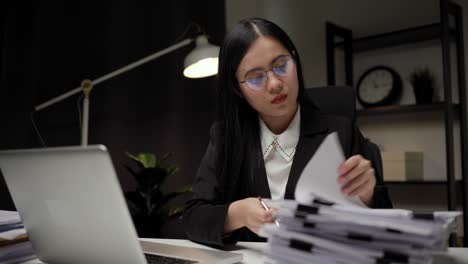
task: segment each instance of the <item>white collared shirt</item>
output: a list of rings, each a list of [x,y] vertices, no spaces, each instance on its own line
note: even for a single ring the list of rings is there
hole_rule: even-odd
[[[269,187],[271,194],[271,198],[275,200],[284,198],[285,190],[293,160],[300,134],[300,108],[298,107],[295,116],[285,131],[279,135],[272,133],[262,119],[259,117],[262,150]]]

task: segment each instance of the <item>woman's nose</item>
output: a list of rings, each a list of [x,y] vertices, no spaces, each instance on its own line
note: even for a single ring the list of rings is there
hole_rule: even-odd
[[[267,74],[267,79],[266,88],[269,92],[273,93],[277,93],[281,91],[283,86],[283,82],[271,71],[268,71]]]

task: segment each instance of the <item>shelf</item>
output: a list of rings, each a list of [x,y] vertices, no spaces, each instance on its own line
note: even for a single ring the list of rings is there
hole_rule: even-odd
[[[428,104],[412,105],[394,105],[375,107],[363,109],[356,112],[358,117],[367,116],[374,116],[387,115],[400,114],[411,113],[424,112],[437,111],[444,112],[444,102],[439,102],[437,103]],[[453,104],[455,116],[458,116],[458,112],[460,107],[459,104]]]
[[[435,23],[435,24],[431,24],[407,29],[385,33],[357,39],[353,40],[353,52],[357,53],[371,50],[412,43],[440,39],[441,34],[441,23]],[[341,48],[343,47],[343,42],[337,42],[334,46]],[[452,35],[455,33],[451,30]]]
[[[421,181],[414,180],[410,181],[384,181],[385,186],[390,190],[394,190],[411,188],[412,191],[416,188],[420,190],[444,189],[448,189],[448,183],[444,180],[433,180]],[[462,180],[455,180],[455,192],[456,196],[455,201],[459,202],[463,200],[462,196],[463,184]]]
[[[393,47],[397,48],[391,52],[401,52],[407,49],[417,49],[424,48],[428,45],[440,46],[442,53],[441,62],[443,85],[444,91],[448,91],[452,82],[458,84],[459,94],[465,94],[466,86],[463,78],[454,79],[451,74],[455,72],[449,68],[455,61],[459,67],[455,71],[459,77],[465,74],[465,56],[463,52],[464,45],[463,28],[463,11],[461,6],[452,0],[440,0],[440,20],[436,23],[368,36],[357,39],[352,38],[353,30],[327,22],[326,27],[327,79],[329,85],[336,85],[336,48],[342,49],[343,53],[340,59],[344,59],[345,80],[347,85],[353,86],[353,66],[354,54],[364,52]],[[446,202],[448,208],[453,209],[457,207],[457,201],[461,201],[465,211],[468,205],[468,186],[459,181],[452,182],[455,178],[453,157],[457,150],[454,141],[454,133],[451,133],[455,125],[455,120],[459,118],[460,134],[460,152],[462,159],[462,164],[466,163],[466,154],[468,150],[466,118],[460,118],[467,115],[460,110],[466,111],[466,108],[452,102],[446,105],[446,101],[424,105],[396,105],[362,109],[356,112],[357,118],[370,117],[368,121],[377,121],[381,118],[371,118],[387,115],[387,120],[407,118],[412,122],[416,112],[423,120],[445,121],[446,139],[446,163],[447,169],[446,178],[451,179],[450,183],[444,180],[436,181],[429,181],[385,182],[396,193],[400,191],[407,196],[409,189],[416,190],[422,187],[427,193],[433,189],[441,190],[446,188]],[[468,172],[462,165],[461,178],[468,181]],[[464,211],[463,216],[463,225],[468,227],[468,212]],[[464,228],[464,244],[468,246],[468,229]],[[455,52],[451,52],[453,46]],[[344,41],[339,42],[337,38]],[[450,111],[450,116],[446,114]]]
[[[417,181],[413,180],[411,181],[384,181],[385,184],[394,186],[395,185],[443,185],[447,184],[447,181],[443,180],[433,181],[435,180],[427,181]],[[461,185],[461,181],[457,179],[456,184],[457,185]]]

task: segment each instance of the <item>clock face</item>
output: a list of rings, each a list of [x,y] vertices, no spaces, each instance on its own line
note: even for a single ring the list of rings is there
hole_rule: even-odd
[[[357,92],[358,98],[363,106],[372,106],[383,105],[389,103],[395,99],[401,92],[401,81],[398,75],[394,71],[387,67],[382,66],[378,66],[367,71],[361,78],[358,83]]]
[[[393,78],[390,72],[380,69],[382,70],[376,70],[370,73],[362,80],[359,92],[362,99],[370,103],[376,103],[380,101],[387,96],[390,92],[392,88],[393,84]]]

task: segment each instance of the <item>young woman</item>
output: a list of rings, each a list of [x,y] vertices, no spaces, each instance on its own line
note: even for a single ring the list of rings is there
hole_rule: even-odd
[[[384,186],[376,185],[377,181],[370,157],[368,144],[351,120],[341,117],[323,114],[313,105],[306,95],[298,52],[290,39],[285,32],[272,22],[256,18],[241,21],[226,37],[219,56],[219,74],[218,105],[219,121],[214,124],[210,131],[211,138],[194,182],[192,199],[188,202],[184,217],[184,222],[188,238],[198,242],[215,245],[234,243],[239,240],[262,241],[256,234],[261,225],[273,221],[272,210],[265,210],[258,201],[257,196],[276,199],[294,199],[295,187],[301,172],[320,144],[329,133],[337,131],[347,159],[337,170],[339,174],[337,181],[346,195],[357,196],[370,207],[392,207]]]

